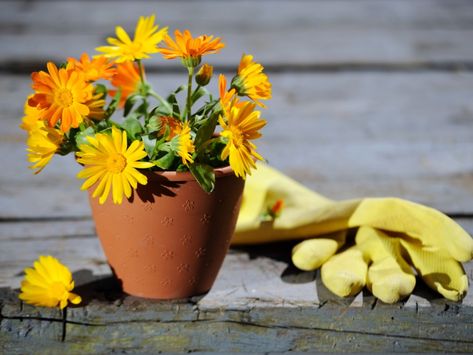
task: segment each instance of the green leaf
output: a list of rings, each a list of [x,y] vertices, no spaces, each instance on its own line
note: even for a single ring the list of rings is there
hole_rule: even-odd
[[[206,116],[207,111],[208,112],[211,112],[214,108],[219,102],[219,100],[214,101],[210,100],[212,101],[206,103],[195,112],[194,116]]]
[[[142,98],[141,96],[137,94],[132,94],[134,95],[130,95],[127,99],[124,106],[124,114],[125,118],[130,112],[135,104],[138,100],[138,99]]]
[[[189,171],[189,170],[188,166],[184,165],[185,164],[180,163],[176,169],[177,172],[185,172]]]
[[[143,100],[142,104],[136,109],[136,112],[140,114],[140,116],[142,116],[146,118],[148,117],[148,111],[147,113],[148,108],[148,104],[146,100]]]
[[[143,129],[140,122],[136,119],[131,117],[126,119],[125,119],[121,126],[122,126],[122,128],[126,130],[128,137],[129,137],[134,140],[138,138],[138,137],[143,131]]]
[[[208,90],[207,90],[203,87],[199,87],[192,93],[191,100],[191,101],[193,104],[202,97],[209,94]]]
[[[172,116],[172,106],[168,104],[169,105],[160,105],[156,107],[151,111],[151,115],[160,116]]]
[[[143,141],[145,150],[150,160],[154,159],[157,140],[156,138],[151,138],[147,135],[145,135],[141,137],[142,141]]]
[[[156,166],[164,170],[168,170],[171,166],[173,164],[175,157],[175,155],[172,151],[167,153],[164,156],[152,162],[156,165]]]
[[[96,131],[99,132],[103,131],[109,128],[111,128],[112,124],[110,120],[106,119],[104,120],[102,120],[95,124]]]
[[[150,133],[158,132],[160,131],[162,126],[161,121],[158,117],[154,116],[153,117],[152,116],[148,122],[147,121],[146,128],[147,132]]]
[[[172,109],[172,111],[171,115],[174,117],[179,117],[180,115],[180,109],[179,104],[176,97],[177,94],[185,89],[185,85],[181,85],[181,86],[177,88],[174,92],[167,97],[167,102],[171,105]]]
[[[180,114],[180,108],[177,100],[175,95],[174,94],[170,94],[167,99],[170,104],[171,104],[172,108],[172,114],[170,114],[174,117],[175,115],[179,116]]]
[[[199,163],[195,163],[191,165],[190,164],[189,169],[194,177],[202,188],[208,193],[212,192],[215,186],[215,175],[212,167],[208,165]]]
[[[96,133],[95,132],[93,127],[89,127],[79,132],[75,135],[75,140],[77,148],[78,147],[83,144],[87,144],[89,143],[87,139],[88,136],[92,136]]]
[[[99,93],[101,94],[101,98],[105,98],[107,95],[108,91],[105,85],[101,84],[95,84],[95,88],[94,91],[97,95]]]
[[[121,95],[121,88],[118,88],[116,93],[112,100],[108,106],[106,110],[106,117],[111,117],[112,115],[116,110],[120,101]]]
[[[195,137],[194,144],[195,146],[197,151],[198,151],[202,144],[203,144],[210,139],[215,131],[216,126],[217,124],[218,114],[213,114],[212,116],[205,120],[203,122],[196,134],[196,139]]]

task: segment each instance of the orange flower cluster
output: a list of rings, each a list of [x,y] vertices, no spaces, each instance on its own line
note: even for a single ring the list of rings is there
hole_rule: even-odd
[[[103,203],[111,190],[115,204],[130,195],[131,187],[136,188],[136,183],[147,183],[139,174],[131,174],[129,169],[157,167],[161,169],[176,168],[185,169],[196,163],[208,162],[203,154],[214,154],[217,160],[227,161],[239,177],[245,178],[256,166],[254,161],[263,159],[256,151],[256,147],[252,141],[260,137],[260,130],[266,123],[255,105],[264,106],[261,101],[271,98],[271,85],[261,64],[254,62],[252,55],[243,55],[236,74],[228,85],[224,75],[220,75],[218,84],[220,99],[215,100],[203,87],[209,84],[213,75],[213,67],[205,63],[200,66],[203,56],[219,52],[225,45],[220,38],[205,34],[193,37],[189,30],[174,31],[174,38],[168,35],[166,27],[158,27],[153,16],[140,17],[135,28],[134,36],[130,36],[121,25],[115,28],[116,38],[107,38],[108,45],[95,48],[100,54],[91,58],[84,52],[79,59],[68,58],[66,63],[58,67],[52,62],[47,63],[47,70],[32,73],[32,87],[34,91],[25,102],[25,115],[20,127],[28,132],[27,149],[30,166],[38,174],[48,163],[54,154],[66,154],[73,151],[84,166],[84,171],[78,177],[87,179],[85,186],[89,187],[97,182],[99,187],[94,193]],[[158,52],[166,59],[180,59],[188,71],[188,82],[165,99],[158,94],[146,80],[142,60]],[[206,118],[211,126],[219,123],[222,129],[219,139],[210,135],[202,141],[197,132]],[[112,122],[111,117],[117,107],[124,108],[124,122]],[[192,112],[193,105],[204,95],[209,95],[210,100],[197,112]],[[188,91],[185,102],[178,100],[175,96],[182,91]],[[150,99],[157,99],[158,105],[153,107]],[[115,143],[115,149],[110,148],[110,139]],[[198,87],[193,90],[192,85],[194,80]],[[104,85],[99,81],[106,81],[110,85]],[[107,97],[111,99],[105,109]]]

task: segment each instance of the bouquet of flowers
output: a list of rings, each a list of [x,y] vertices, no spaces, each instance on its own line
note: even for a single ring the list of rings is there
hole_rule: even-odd
[[[108,38],[109,45],[96,48],[99,54],[91,58],[86,52],[79,59],[71,58],[58,67],[52,62],[47,63],[47,71],[33,72],[32,77],[33,92],[25,102],[25,116],[20,127],[28,132],[27,147],[28,159],[36,173],[40,172],[55,154],[63,155],[74,153],[77,160],[84,168],[76,176],[85,180],[81,189],[94,188],[93,195],[102,205],[111,192],[114,203],[121,204],[124,196],[128,199],[139,184],[147,185],[147,178],[140,170],[190,171],[204,190],[211,193],[215,182],[214,168],[230,165],[236,175],[244,179],[255,166],[255,161],[262,159],[252,141],[261,136],[260,130],[266,123],[255,106],[265,107],[261,100],[271,99],[271,85],[262,65],[254,61],[252,55],[243,55],[235,75],[230,82],[221,73],[218,78],[219,96],[214,96],[205,88],[213,76],[213,66],[201,63],[204,55],[220,52],[224,45],[220,38],[207,35],[193,37],[189,30],[182,32],[176,29],[174,39],[169,36],[167,27],[159,28],[154,15],[138,19],[133,40],[121,26],[116,26],[116,38]],[[159,95],[146,79],[143,60],[158,52],[167,60],[180,59],[188,74],[188,82],[166,96]]]

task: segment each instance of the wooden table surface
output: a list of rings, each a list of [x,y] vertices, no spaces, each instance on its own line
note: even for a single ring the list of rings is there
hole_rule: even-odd
[[[219,72],[233,73],[243,52],[250,53],[264,64],[273,84],[273,98],[263,116],[269,121],[258,147],[269,163],[307,186],[331,198],[338,199],[372,196],[397,196],[437,208],[453,217],[472,235],[473,224],[473,1],[464,0],[436,1],[380,1],[376,0],[304,1],[71,1],[3,0],[0,7],[0,353],[131,353],[214,351],[228,352],[347,351],[473,352],[473,289],[460,304],[447,301],[423,287],[420,280],[412,296],[400,304],[386,305],[376,301],[366,290],[353,299],[339,299],[323,287],[318,272],[300,273],[290,263],[291,244],[230,249],[214,288],[206,296],[183,302],[148,301],[123,295],[116,287],[94,231],[86,195],[78,189],[81,182],[74,177],[79,168],[70,157],[57,157],[36,177],[27,168],[24,133],[18,128],[26,95],[31,92],[29,72],[42,68],[47,60],[61,62],[84,51],[92,52],[119,23],[131,31],[138,16],[155,12],[161,25],[221,36],[227,45],[221,54],[207,57]],[[61,325],[59,311],[33,307],[19,303],[17,296],[23,269],[44,253],[54,255],[71,267],[84,303],[69,310],[66,343],[60,343]],[[177,62],[166,62],[158,57],[146,63],[149,79],[163,94],[184,81],[185,77]],[[471,285],[473,278],[473,264],[465,265]]]

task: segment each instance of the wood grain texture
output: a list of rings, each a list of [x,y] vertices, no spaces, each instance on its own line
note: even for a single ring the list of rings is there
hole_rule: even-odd
[[[159,23],[169,26],[171,30],[188,28],[196,33],[211,33],[222,37],[228,45],[222,53],[209,59],[212,63],[225,66],[235,66],[243,52],[251,53],[264,63],[276,69],[282,66],[300,66],[316,64],[344,64],[363,63],[380,64],[441,62],[468,63],[473,62],[473,49],[470,43],[473,36],[473,6],[469,0],[431,1],[392,1],[382,2],[370,0],[352,1],[209,1],[165,1],[157,3],[150,1],[105,1],[97,2],[69,1],[55,2],[6,0],[0,3],[0,18],[2,34],[2,50],[0,54],[0,68],[18,70],[23,65],[35,66],[48,60],[63,62],[67,56],[78,56],[83,51],[93,52],[94,48],[105,43],[105,38],[113,34],[115,25],[121,25],[131,32],[138,16],[156,13]],[[151,64],[167,67],[177,65],[179,63],[152,59]]]
[[[58,342],[61,332],[58,311],[22,305],[15,301],[15,292],[4,290],[1,296],[1,338],[4,342],[4,349],[9,353],[20,350],[27,351],[38,345],[50,352],[85,353],[106,353],[114,351],[132,352],[173,351],[184,352],[191,351],[250,352],[312,351],[385,352],[395,351],[428,352],[442,351],[468,352],[473,343],[471,319],[473,308],[433,299],[427,308],[419,304],[388,306],[375,302],[371,295],[363,295],[363,304],[357,307],[338,301],[281,303],[274,299],[265,299],[258,295],[238,304],[233,296],[219,297],[220,305],[205,299],[218,292],[220,286],[203,298],[195,298],[186,302],[169,302],[151,301],[109,293],[108,298],[104,297],[103,285],[108,281],[100,280],[81,286],[90,293],[86,306],[69,309],[65,345]]]

